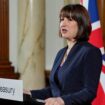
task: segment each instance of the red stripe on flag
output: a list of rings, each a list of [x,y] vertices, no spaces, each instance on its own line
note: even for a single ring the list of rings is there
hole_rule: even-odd
[[[102,70],[105,74],[105,66],[103,64],[102,69]]]
[[[103,40],[102,35],[102,30],[103,29],[99,28],[93,31],[92,32],[90,36],[89,42],[95,46],[99,48],[103,47],[103,43],[102,38]]]
[[[103,89],[100,83],[99,84],[98,86],[97,97],[93,100],[92,105],[105,105],[105,94]]]

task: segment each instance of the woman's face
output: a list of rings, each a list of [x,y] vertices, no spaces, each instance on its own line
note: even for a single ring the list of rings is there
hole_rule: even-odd
[[[78,26],[76,21],[72,19],[69,19],[65,17],[63,18],[61,18],[60,21],[60,30],[62,37],[69,40],[73,40],[76,36],[78,31]]]

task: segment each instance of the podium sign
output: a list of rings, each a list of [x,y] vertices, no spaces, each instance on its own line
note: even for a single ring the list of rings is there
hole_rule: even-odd
[[[8,79],[0,78],[0,98],[5,99],[14,100],[19,101],[23,101],[23,81],[22,80]]]

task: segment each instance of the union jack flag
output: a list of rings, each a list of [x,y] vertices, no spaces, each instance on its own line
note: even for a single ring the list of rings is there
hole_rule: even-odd
[[[103,62],[101,74],[99,86],[98,87],[97,96],[93,102],[92,101],[92,105],[105,105],[105,56],[103,43],[102,34],[102,30],[99,17],[98,12],[97,4],[97,0],[81,0],[80,2],[88,11],[90,16],[92,27],[92,32],[90,36],[89,42],[95,46],[99,48],[100,48],[103,58],[102,61]]]

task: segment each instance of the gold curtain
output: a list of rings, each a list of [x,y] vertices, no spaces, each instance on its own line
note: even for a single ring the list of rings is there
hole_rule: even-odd
[[[80,3],[80,0],[64,0],[64,3],[65,5],[71,3],[72,4],[76,3]]]

